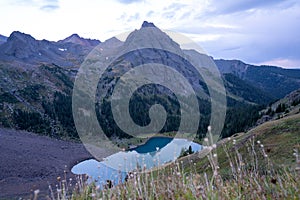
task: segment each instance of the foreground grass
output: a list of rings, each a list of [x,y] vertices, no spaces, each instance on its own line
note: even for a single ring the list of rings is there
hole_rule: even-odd
[[[149,171],[144,170],[134,173],[127,182],[111,188],[102,189],[94,184],[88,184],[79,176],[74,191],[68,191],[68,181],[61,181],[57,191],[52,192],[52,199],[72,199],[76,200],[87,199],[196,199],[300,199],[300,163],[298,151],[300,142],[300,114],[283,119],[266,123],[247,133],[241,133],[232,138],[225,139],[216,145],[209,145],[209,141],[205,140],[208,147],[202,151],[177,160],[177,161],[162,168]]]

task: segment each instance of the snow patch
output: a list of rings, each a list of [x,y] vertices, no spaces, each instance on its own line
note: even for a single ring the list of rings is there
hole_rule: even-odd
[[[65,48],[58,48],[58,50],[63,51],[67,51],[67,49]]]

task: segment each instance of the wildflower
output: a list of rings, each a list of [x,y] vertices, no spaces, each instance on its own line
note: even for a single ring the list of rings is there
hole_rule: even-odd
[[[264,154],[264,157],[267,158],[269,156],[266,154]]]
[[[258,144],[262,143],[258,140],[257,143]]]
[[[211,126],[207,126],[209,127],[207,128],[210,133],[211,131]]]
[[[214,155],[213,153],[213,157],[217,157],[217,156],[216,152]]]
[[[208,142],[208,138],[204,138],[204,141],[207,142]]]
[[[262,148],[265,146],[262,144],[259,146]]]
[[[213,143],[212,148],[216,148],[216,144],[214,144]]]
[[[60,181],[61,179],[61,177],[59,175],[57,178],[57,181]]]
[[[37,190],[34,191],[34,195],[39,195],[37,194],[41,191],[37,189]]]

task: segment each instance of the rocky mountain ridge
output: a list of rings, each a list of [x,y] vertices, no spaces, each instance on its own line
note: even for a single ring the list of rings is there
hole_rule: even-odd
[[[43,63],[48,63],[57,65],[62,67],[66,67],[79,66],[82,61],[87,54],[96,46],[100,43],[100,41],[81,38],[76,34],[69,37],[63,40],[56,42],[45,40],[37,40],[28,34],[22,33],[18,31],[14,31],[7,39],[7,40],[0,45],[0,60],[6,62],[15,62],[24,63],[24,65],[39,65]]]
[[[75,34],[63,40],[56,42],[44,40],[36,40],[32,36],[18,32],[13,32],[4,43],[0,44],[0,111],[1,126],[27,130],[56,137],[74,138],[78,137],[74,125],[71,106],[73,83],[79,68],[87,55],[95,48],[115,51],[128,50],[140,45],[168,47],[179,55],[192,57],[200,62],[207,62],[210,58],[205,55],[181,49],[179,45],[152,23],[144,22],[140,29],[132,32],[124,43],[116,38],[112,38],[102,43],[97,40],[85,39]],[[227,93],[227,102],[228,110],[224,137],[241,130],[257,120],[259,111],[261,107],[279,98],[300,87],[300,69],[291,70],[276,67],[248,65],[240,61],[214,60],[221,73]],[[158,62],[171,66],[183,75],[196,91],[201,91],[198,99],[201,104],[202,122],[198,128],[205,132],[210,109],[209,95],[205,82],[197,76],[196,71],[183,60],[174,54],[169,54],[164,51],[154,51],[149,49],[139,50],[124,55],[107,68],[98,85],[98,98],[103,94],[109,94],[113,89],[115,84],[123,74],[135,66],[145,63]],[[149,117],[144,115],[153,103],[161,103],[169,107],[167,110],[171,117],[164,130],[169,131],[176,128],[175,124],[180,118],[178,111],[178,105],[174,96],[170,91],[162,87],[142,87],[131,104],[133,109],[132,114],[137,123],[143,125],[149,123]],[[102,114],[98,116],[107,128],[109,136],[119,132],[112,120],[111,115],[102,115],[109,112],[109,102],[105,102],[104,107],[98,108]],[[155,98],[150,95],[155,90]],[[120,132],[117,136],[123,135]]]

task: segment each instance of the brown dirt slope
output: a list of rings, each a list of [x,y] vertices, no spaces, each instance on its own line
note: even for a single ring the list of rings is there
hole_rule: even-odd
[[[66,170],[69,177],[74,176],[70,172],[71,167],[78,162],[92,157],[86,150],[82,144],[58,140],[22,131],[18,131],[6,129],[0,129],[0,199],[17,199],[20,197],[24,197],[28,198],[32,197],[33,191],[37,189],[41,191],[39,196],[40,198],[45,197],[49,194],[49,184],[51,184],[54,189],[55,187],[57,176],[64,176],[64,170]]]

